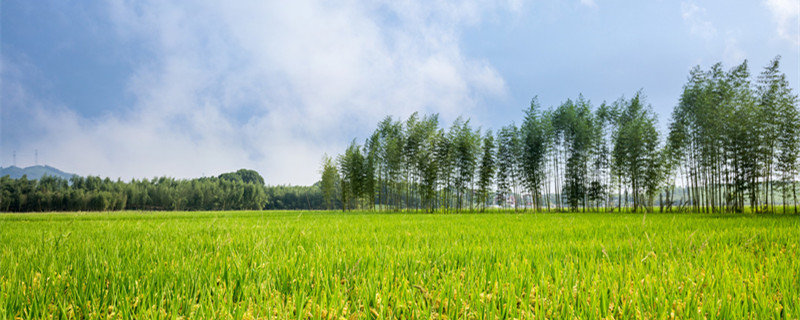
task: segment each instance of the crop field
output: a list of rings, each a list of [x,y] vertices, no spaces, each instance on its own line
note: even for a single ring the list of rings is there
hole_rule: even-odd
[[[641,318],[720,318],[797,319],[800,314],[800,249],[800,218],[795,215],[610,214],[474,214],[452,215],[297,212],[189,212],[155,213],[127,212],[109,213],[0,214],[0,319],[80,318],[141,319],[157,318],[310,319],[432,318],[436,319]]]

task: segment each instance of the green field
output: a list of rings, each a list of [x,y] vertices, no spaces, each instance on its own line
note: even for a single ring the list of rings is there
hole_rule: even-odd
[[[298,318],[574,318],[720,318],[797,319],[800,314],[800,249],[800,217],[788,215],[755,215],[622,214],[482,214],[448,215],[295,212],[209,212],[145,213],[0,214],[0,319],[77,318],[147,319],[152,318]]]

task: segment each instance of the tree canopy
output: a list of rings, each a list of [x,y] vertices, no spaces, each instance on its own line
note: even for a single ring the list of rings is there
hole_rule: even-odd
[[[796,190],[800,168],[800,115],[797,97],[779,69],[779,57],[775,57],[753,83],[746,62],[726,72],[719,63],[704,71],[697,67],[693,68],[668,125],[668,135],[658,134],[656,116],[641,89],[630,98],[622,97],[612,103],[603,102],[597,109],[581,95],[545,110],[534,97],[518,128],[513,122],[494,133],[471,127],[469,119],[457,118],[447,130],[439,127],[438,115],[412,114],[405,122],[386,117],[362,147],[355,139],[338,160],[343,210],[350,208],[388,210],[461,211],[492,206],[540,210],[652,210],[659,208],[713,212],[730,211],[743,212],[746,205],[756,211],[775,211],[776,204],[782,204],[785,212],[791,202],[797,203]]]

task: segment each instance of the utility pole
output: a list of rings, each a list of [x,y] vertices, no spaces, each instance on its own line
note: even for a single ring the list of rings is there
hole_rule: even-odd
[[[14,149],[13,154],[13,166],[15,167],[17,166],[16,159],[16,152]]]
[[[35,149],[35,165],[38,166],[38,149]]]

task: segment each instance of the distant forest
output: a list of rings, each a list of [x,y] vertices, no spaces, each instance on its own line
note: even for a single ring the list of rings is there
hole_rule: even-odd
[[[25,177],[18,179],[12,179],[8,176],[0,178],[0,212],[82,211],[147,210],[250,210],[273,209],[322,209],[322,196],[318,186],[265,186],[263,177],[255,171],[242,169],[235,172],[221,174],[217,177],[208,177],[186,180],[182,180],[165,177],[126,182],[91,176],[87,177],[74,176],[69,179],[50,176],[45,176],[37,180],[30,180]]]
[[[126,181],[74,176],[69,179],[46,176],[37,180],[0,178],[0,212],[144,210],[200,210],[321,209],[442,212],[482,211],[488,208],[545,211],[601,211],[778,212],[798,212],[797,188],[800,175],[800,114],[798,98],[779,69],[780,56],[775,58],[752,80],[747,61],[727,71],[719,63],[706,70],[693,67],[669,122],[667,137],[660,136],[656,128],[656,117],[643,92],[595,107],[582,96],[545,110],[534,97],[519,126],[512,123],[495,132],[472,127],[469,120],[456,119],[449,129],[440,128],[438,115],[411,115],[405,122],[386,117],[362,145],[354,139],[344,153],[333,158],[324,155],[321,167],[321,180],[312,186],[267,186],[256,171],[244,169],[215,177],[181,180],[166,177]]]
[[[779,67],[780,57],[775,57],[754,80],[746,62],[726,71],[719,62],[707,70],[693,68],[670,120],[666,138],[662,138],[656,129],[656,116],[640,90],[631,98],[622,98],[595,108],[582,96],[545,110],[534,97],[519,126],[512,123],[495,132],[472,127],[469,120],[457,119],[448,130],[439,127],[438,115],[411,115],[404,123],[387,116],[361,146],[355,139],[339,157],[323,159],[321,187],[327,209],[339,204],[341,209],[414,210],[429,212],[483,210],[493,204],[540,211],[629,211],[674,210],[698,212],[797,212],[797,191],[800,148],[800,114],[797,97]]]

